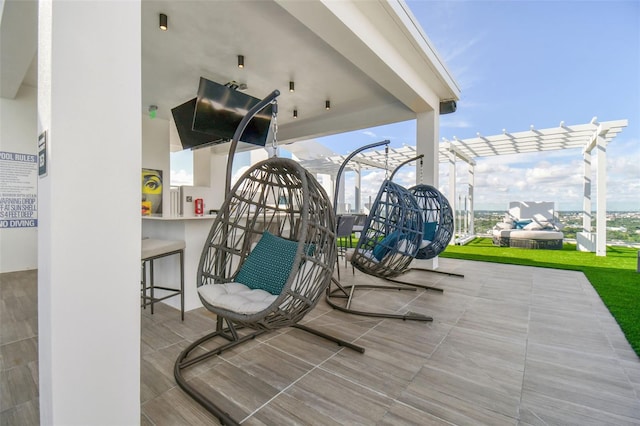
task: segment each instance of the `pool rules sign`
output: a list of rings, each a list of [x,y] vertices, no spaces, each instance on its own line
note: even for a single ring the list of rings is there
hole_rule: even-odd
[[[37,195],[38,155],[0,151],[0,228],[22,228],[37,227]]]

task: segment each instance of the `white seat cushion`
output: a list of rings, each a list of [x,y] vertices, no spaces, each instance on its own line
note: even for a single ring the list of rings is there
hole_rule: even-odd
[[[260,289],[251,289],[243,284],[232,282],[224,284],[214,284],[199,286],[198,291],[199,295],[210,305],[218,307],[242,314],[251,314],[259,312],[269,307],[278,297]]]
[[[375,263],[376,263],[380,262],[376,259],[371,250],[367,250],[363,251],[358,252],[366,258],[371,261]],[[347,261],[351,261],[355,252],[355,249],[347,249],[345,256],[346,256]]]
[[[146,259],[167,253],[174,252],[180,250],[184,250],[185,246],[185,242],[181,240],[168,240],[152,239],[146,238],[142,240],[141,249],[141,259]]]
[[[558,231],[546,230],[534,230],[530,231],[526,230],[519,230],[510,233],[510,239],[520,239],[543,240],[559,240],[563,239],[563,233]]]

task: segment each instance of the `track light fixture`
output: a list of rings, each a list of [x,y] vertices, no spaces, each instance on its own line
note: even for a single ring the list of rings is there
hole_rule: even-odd
[[[325,103],[325,108],[326,110],[330,110],[331,107],[330,100],[326,100]]]
[[[244,56],[242,55],[238,55],[238,68],[244,68]]]
[[[293,112],[293,118],[297,118],[298,117],[298,113],[297,109],[294,109]]]
[[[289,84],[289,92],[293,93],[295,90],[295,85],[294,81],[290,81]]]
[[[161,13],[159,16],[159,28],[164,31],[166,31],[168,28],[168,19],[166,14]]]

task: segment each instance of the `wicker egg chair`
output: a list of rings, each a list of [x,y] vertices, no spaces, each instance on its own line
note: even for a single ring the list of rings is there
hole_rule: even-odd
[[[454,225],[452,209],[447,199],[442,193],[432,186],[424,184],[419,184],[408,189],[415,198],[423,213],[423,241],[416,255],[416,259],[431,259],[437,256],[444,251],[451,240],[453,236]]]
[[[183,374],[187,368],[236,346],[265,332],[286,327],[296,327],[360,352],[364,352],[363,348],[297,323],[318,303],[329,286],[336,260],[335,215],[327,194],[314,177],[296,162],[290,159],[273,157],[251,166],[228,192],[208,235],[200,259],[197,275],[198,294],[204,307],[217,315],[216,330],[194,342],[179,355],[174,366],[174,375],[178,385],[224,424],[231,425],[239,424],[228,413],[200,392]],[[232,142],[227,170],[228,183],[235,145],[247,120],[243,119]],[[202,352],[203,344],[210,341],[207,346],[218,345],[201,355],[193,356],[197,352]]]
[[[419,245],[422,241],[422,213],[412,194],[403,187],[392,182],[390,177],[383,182],[364,224],[356,248],[347,252],[347,257],[353,266],[364,273],[390,281],[406,284],[392,279],[406,272],[417,251]],[[348,313],[365,316],[401,319],[405,320],[432,321],[431,317],[415,313],[399,314],[358,310],[351,308],[356,289],[367,289],[404,290],[415,291],[417,287],[373,285],[344,285],[334,277],[331,282],[336,286],[328,288],[326,299],[327,303],[334,308]],[[387,145],[391,142],[387,140],[364,146],[352,152],[343,162],[339,169],[336,180],[340,182],[340,177],[347,164],[354,156],[367,149],[383,145]],[[338,186],[336,185],[334,199],[338,199]],[[388,147],[384,150],[388,153]]]
[[[366,220],[360,237],[351,258],[352,265],[357,269],[367,274],[382,278],[388,278],[395,277],[405,272],[416,254],[419,246],[422,241],[422,215],[421,210],[411,193],[401,186],[385,179],[379,191]]]

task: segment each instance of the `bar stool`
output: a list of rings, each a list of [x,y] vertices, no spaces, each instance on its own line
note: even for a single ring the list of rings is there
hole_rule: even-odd
[[[142,270],[141,291],[142,307],[151,306],[152,315],[154,311],[154,303],[179,295],[181,306],[181,319],[184,320],[184,256],[185,242],[180,240],[142,239],[141,252]],[[173,255],[179,254],[180,264],[180,289],[161,286],[156,286],[154,280],[154,260],[160,258]],[[155,289],[163,290],[169,292],[165,296],[159,297],[155,297],[154,292]],[[147,282],[147,263],[149,266],[149,279]]]

